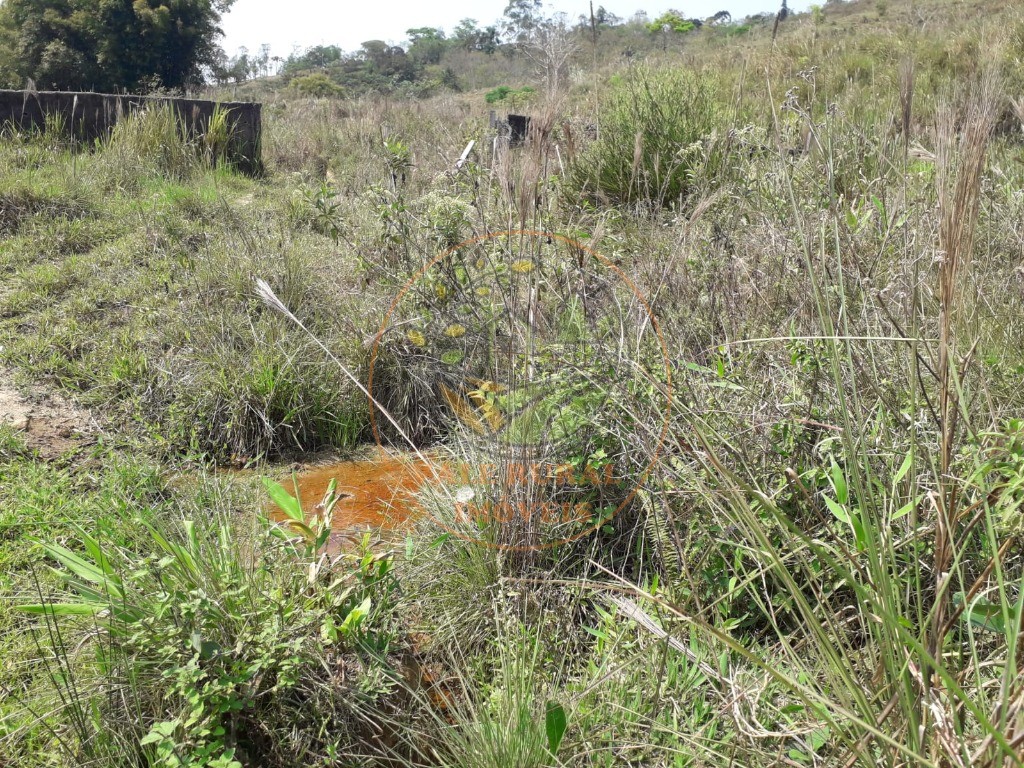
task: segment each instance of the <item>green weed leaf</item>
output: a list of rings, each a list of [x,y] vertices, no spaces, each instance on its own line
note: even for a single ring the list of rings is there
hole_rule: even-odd
[[[563,707],[558,703],[554,701],[549,701],[546,706],[545,723],[545,728],[547,736],[549,751],[556,756],[567,726],[567,718]]]
[[[268,478],[263,478],[263,483],[266,490],[271,499],[292,521],[304,523],[304,515],[300,503],[296,498],[291,496],[281,485]]]

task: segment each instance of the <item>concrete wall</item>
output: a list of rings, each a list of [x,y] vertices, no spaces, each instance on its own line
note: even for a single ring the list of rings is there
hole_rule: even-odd
[[[167,97],[152,97],[65,92],[39,92],[0,90],[0,128],[14,127],[19,130],[44,130],[47,115],[59,115],[65,126],[74,132],[74,137],[87,141],[106,136],[119,119],[134,111],[157,105],[170,105],[177,111],[184,131],[192,139],[203,134],[218,103],[212,101]],[[231,136],[228,149],[228,158],[245,173],[259,173],[262,169],[261,142],[261,105],[257,103],[222,102],[218,105],[227,112]]]

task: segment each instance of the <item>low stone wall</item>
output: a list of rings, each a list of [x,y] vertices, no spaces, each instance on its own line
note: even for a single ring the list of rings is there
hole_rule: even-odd
[[[67,92],[44,92],[0,90],[0,128],[23,130],[45,130],[47,116],[54,116],[79,139],[89,141],[106,136],[118,120],[133,112],[157,105],[170,105],[177,112],[183,130],[191,139],[203,135],[217,106],[226,111],[230,134],[227,158],[245,173],[259,173],[262,169],[261,142],[261,105],[257,103],[223,102],[169,97],[153,97]]]

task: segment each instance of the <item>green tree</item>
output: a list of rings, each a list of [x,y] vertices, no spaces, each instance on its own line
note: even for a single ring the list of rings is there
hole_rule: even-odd
[[[470,50],[474,47],[477,37],[480,31],[476,20],[471,18],[463,18],[453,31],[452,36],[454,41],[460,46]]]
[[[696,26],[692,20],[683,17],[679,11],[670,9],[664,13],[652,22],[647,25],[650,32],[655,33],[667,30],[677,33],[686,33],[694,30]]]
[[[158,87],[177,89],[202,83],[204,70],[215,67],[220,60],[218,44],[220,18],[234,0],[6,0],[0,8],[0,40],[8,39],[13,49],[13,77],[34,80],[38,88],[140,91]]]
[[[439,63],[448,45],[443,30],[429,27],[408,29],[406,33],[409,37],[410,43],[408,54],[417,65],[430,65]]]
[[[493,25],[485,28],[479,28],[475,19],[465,17],[454,30],[452,39],[456,46],[471,50],[481,51],[488,54],[492,54],[497,50],[499,43],[499,33],[497,27]]]
[[[616,26],[622,23],[622,18],[604,8],[604,6],[599,6],[593,13],[593,20],[590,14],[580,14],[578,18],[579,19],[578,28],[585,31],[592,28],[592,24],[599,30],[608,27]]]
[[[72,0],[7,0],[0,8],[0,41],[5,43],[10,70],[6,77],[12,84],[19,86],[32,79],[40,88],[57,86],[76,76],[84,82],[94,81],[96,74],[95,58],[91,54],[91,32],[76,11]]]
[[[283,68],[283,74],[291,74],[312,69],[325,69],[341,61],[344,56],[344,51],[339,47],[334,45],[326,46],[319,45],[308,48],[302,53],[293,53],[286,61]]]
[[[522,43],[539,24],[541,20],[542,0],[509,0],[504,12],[505,20],[505,30],[513,42]]]
[[[253,58],[246,47],[242,45],[234,57],[228,57],[223,51],[219,51],[215,63],[209,65],[209,76],[216,84],[221,85],[231,82],[242,83],[259,73],[261,67],[265,65],[264,60],[259,57]]]
[[[390,78],[397,82],[414,80],[415,76],[415,67],[403,48],[396,46],[392,46],[380,40],[372,40],[363,43],[359,55],[365,63],[368,72],[372,74]]]
[[[0,87],[19,87],[17,72],[18,66],[14,53],[15,38],[9,30],[0,27]]]

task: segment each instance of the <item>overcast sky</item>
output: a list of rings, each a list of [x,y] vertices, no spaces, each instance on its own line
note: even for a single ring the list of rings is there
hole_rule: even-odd
[[[508,0],[354,0],[237,0],[221,23],[224,31],[223,47],[232,56],[242,45],[255,52],[263,43],[271,45],[273,55],[287,56],[295,46],[302,48],[320,44],[337,44],[347,51],[354,51],[365,41],[375,39],[398,43],[405,39],[407,29],[426,26],[443,27],[447,33],[463,18],[474,18],[482,26],[487,26],[501,17]],[[627,19],[641,8],[653,17],[670,7],[679,8],[686,16],[703,18],[726,9],[737,19],[750,14],[777,10],[780,0],[595,0],[595,8],[602,5],[611,12]],[[589,10],[588,0],[554,0],[545,4],[546,13],[565,12],[573,20]],[[812,0],[792,0],[789,5],[794,10],[806,10]]]

